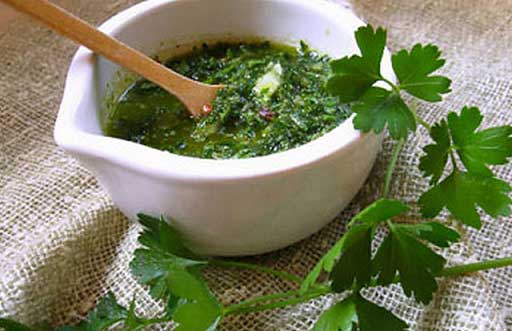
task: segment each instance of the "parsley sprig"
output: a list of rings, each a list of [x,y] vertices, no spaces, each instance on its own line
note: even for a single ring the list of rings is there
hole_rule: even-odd
[[[356,38],[361,54],[333,61],[331,65],[333,74],[328,81],[327,88],[333,95],[337,95],[344,102],[354,102],[353,111],[357,114],[354,120],[354,127],[364,132],[373,131],[380,134],[386,126],[392,138],[397,139],[405,139],[409,133],[416,130],[418,116],[407,106],[402,97],[404,91],[413,96],[426,101],[435,102],[442,100],[442,95],[450,92],[451,81],[443,76],[431,75],[446,62],[440,58],[441,53],[436,46],[416,44],[411,51],[402,50],[392,56],[392,66],[398,81],[398,85],[381,75],[381,62],[384,54],[386,41],[386,32],[381,28],[374,30],[371,24],[358,29],[355,33]],[[388,89],[373,85],[380,81],[388,85]]]
[[[459,115],[453,112],[449,113],[447,119],[439,122],[430,130],[431,137],[435,143],[424,147],[425,154],[420,161],[420,168],[426,176],[430,176],[431,188],[420,197],[419,202],[422,208],[422,214],[426,217],[435,217],[446,207],[454,218],[467,225],[479,229],[481,225],[481,219],[476,207],[480,207],[492,217],[505,216],[509,215],[511,199],[507,194],[512,190],[509,184],[497,178],[488,166],[506,164],[512,155],[512,126],[500,126],[476,131],[484,118],[477,107],[464,107]],[[443,180],[439,181],[447,167],[449,158],[451,162],[451,172]]]
[[[392,139],[396,140],[385,174],[381,197],[357,214],[348,224],[346,232],[304,277],[250,263],[197,256],[188,248],[187,243],[172,226],[172,221],[139,214],[139,221],[143,228],[138,240],[140,245],[130,264],[131,271],[140,284],[145,285],[153,298],[162,302],[164,309],[158,316],[149,319],[136,315],[134,299],[127,308],[120,305],[112,294],[108,293],[78,325],[53,328],[47,326],[29,327],[9,319],[0,319],[0,330],[15,331],[102,331],[118,325],[124,330],[141,330],[153,324],[173,323],[178,331],[214,331],[226,316],[275,309],[305,302],[330,293],[339,293],[340,300],[320,315],[313,331],[402,331],[408,328],[407,324],[388,310],[365,298],[363,289],[399,283],[406,295],[421,303],[428,304],[438,288],[437,279],[512,265],[512,257],[449,267],[440,252],[460,240],[460,234],[446,220],[458,221],[462,225],[480,228],[482,211],[494,218],[510,214],[510,185],[497,177],[491,167],[507,164],[512,156],[512,127],[508,125],[481,129],[483,116],[477,107],[465,106],[459,114],[452,112],[432,126],[422,119],[414,100],[410,107],[404,99],[405,94],[425,102],[439,102],[450,89],[451,80],[434,73],[446,63],[435,45],[414,45],[411,50],[401,50],[391,56],[392,67],[397,80],[385,78],[381,72],[381,62],[386,53],[386,30],[368,25],[358,29],[354,34],[361,54],[331,61],[332,74],[327,83],[327,89],[341,101],[353,103],[355,127],[365,132],[381,133],[386,127]],[[418,199],[422,216],[434,219],[414,223],[411,214],[414,209],[402,201],[389,198],[392,176],[401,150],[408,136],[416,131],[418,126],[428,131],[433,142],[425,147],[419,166],[430,186]],[[292,287],[288,291],[255,297],[227,306],[223,305],[210,290],[202,274],[206,267],[211,266],[245,269],[270,275],[288,281]],[[445,208],[449,218],[436,219]],[[376,234],[379,230],[385,234],[382,240]]]

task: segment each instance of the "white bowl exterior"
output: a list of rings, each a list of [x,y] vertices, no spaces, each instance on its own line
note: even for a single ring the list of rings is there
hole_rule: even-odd
[[[175,225],[192,244],[196,251],[210,255],[246,255],[257,254],[280,248],[304,238],[317,231],[336,216],[350,201],[360,188],[371,169],[379,143],[375,136],[366,135],[363,139],[317,163],[292,171],[282,172],[260,177],[213,181],[193,181],[170,177],[162,177],[129,169],[117,163],[86,157],[79,154],[75,155],[85,166],[93,171],[103,185],[107,188],[115,203],[129,217],[134,220],[137,213],[142,211],[151,215],[165,215],[176,221]]]
[[[130,142],[103,136],[98,120],[99,108],[106,85],[118,67],[81,47],[74,58],[69,71],[63,100],[55,128],[56,142],[73,155],[95,174],[122,212],[133,220],[139,212],[169,217],[184,234],[196,251],[210,255],[246,255],[262,253],[283,247],[304,238],[320,229],[350,202],[368,176],[380,145],[380,137],[370,134],[362,134],[354,129],[350,120],[324,136],[298,148],[267,156],[241,160],[205,160],[174,155]],[[106,32],[149,54],[154,54],[160,50],[162,40],[189,42],[227,37],[249,37],[260,36],[287,43],[304,40],[313,47],[334,57],[358,53],[352,32],[363,23],[348,10],[321,0],[150,0],[135,6],[113,17],[100,27]],[[393,79],[389,57],[386,51],[382,70],[386,77]]]

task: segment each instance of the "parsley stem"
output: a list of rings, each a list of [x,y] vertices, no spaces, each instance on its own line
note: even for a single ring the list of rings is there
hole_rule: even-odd
[[[416,121],[422,126],[429,132],[431,131],[431,126],[425,121],[418,116],[416,112],[414,112],[414,116],[416,117]]]
[[[490,269],[501,268],[505,267],[512,266],[512,256],[487,261],[472,263],[450,267],[444,269],[436,276],[448,277],[452,277],[474,272],[486,270]]]
[[[457,164],[457,163],[454,152],[452,146],[449,150],[449,153],[453,168],[453,170],[457,170],[458,169]]]
[[[272,275],[285,280],[291,281],[298,284],[302,284],[303,279],[296,275],[286,272],[254,264],[235,261],[227,260],[214,259],[209,261],[210,264],[218,266],[235,268],[251,270]]]
[[[472,273],[491,269],[502,268],[512,266],[512,256],[487,261],[465,264],[444,268],[443,270],[436,274],[436,277],[455,277]],[[381,286],[376,279],[372,279],[368,286],[371,287]],[[397,274],[391,283],[400,283],[400,278]]]
[[[252,306],[259,303],[273,301],[280,299],[285,299],[298,296],[301,293],[300,290],[291,290],[289,291],[276,293],[265,295],[260,296],[248,299],[236,304],[227,307],[228,311],[240,309],[241,307]]]
[[[405,139],[400,139],[395,145],[393,148],[392,155],[385,173],[385,178],[383,186],[383,194],[382,192],[383,199],[387,197],[389,193],[391,178],[398,159],[399,154],[405,142]]]
[[[385,78],[386,77],[379,76],[378,78],[389,85],[394,92],[399,95],[400,93],[400,87],[396,85],[391,81]]]
[[[224,316],[235,314],[243,314],[252,312],[256,312],[273,309],[285,307],[302,303],[327,294],[331,292],[330,288],[326,287],[321,289],[317,289],[297,296],[297,297],[281,301],[273,302],[267,304],[257,305],[249,305],[245,303],[237,304],[226,307],[224,311]],[[300,293],[298,289],[297,291],[289,291],[294,292]],[[263,299],[259,301],[264,301]]]
[[[415,118],[416,122],[422,126],[430,133],[431,129],[431,125],[429,124],[420,117],[419,116],[417,112],[417,100],[413,100],[410,109],[412,113]]]

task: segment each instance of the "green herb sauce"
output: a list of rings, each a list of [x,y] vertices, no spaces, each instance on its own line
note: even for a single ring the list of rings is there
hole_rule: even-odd
[[[212,112],[198,120],[191,118],[183,105],[174,97],[147,80],[138,80],[129,87],[113,105],[105,130],[107,135],[132,141],[177,154],[195,157],[220,159],[253,157],[274,153],[296,147],[321,136],[339,125],[351,114],[348,105],[339,103],[335,97],[328,95],[324,85],[330,70],[328,57],[313,52],[303,42],[300,49],[264,42],[254,43],[218,44],[211,46],[205,45],[184,56],[169,60],[165,65],[190,78],[208,83],[221,83],[227,85],[218,95],[211,107]]]

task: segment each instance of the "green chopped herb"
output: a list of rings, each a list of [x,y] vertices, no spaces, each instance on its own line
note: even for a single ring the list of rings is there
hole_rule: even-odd
[[[340,102],[324,88],[330,72],[328,57],[313,52],[303,43],[299,50],[266,42],[249,44],[220,44],[203,47],[190,54],[168,61],[166,65],[178,72],[194,79],[209,83],[221,83],[227,85],[208,108],[207,115],[198,120],[191,118],[182,104],[174,97],[155,85],[145,80],[138,81],[128,88],[115,105],[106,129],[108,135],[125,139],[177,154],[196,157],[217,159],[254,157],[291,149],[317,138],[341,124],[350,114],[349,105]]]

